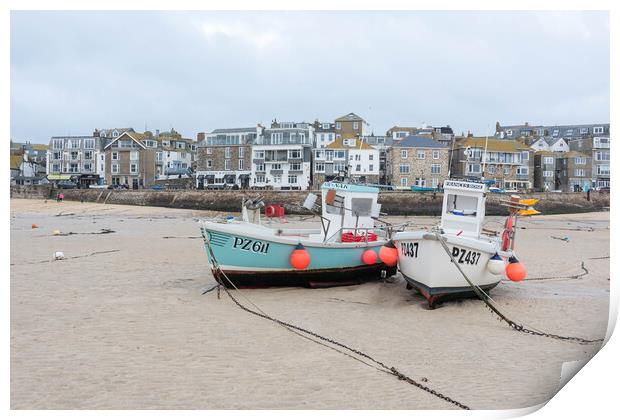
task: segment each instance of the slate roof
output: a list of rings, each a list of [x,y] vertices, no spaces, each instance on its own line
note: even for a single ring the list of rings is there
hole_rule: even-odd
[[[406,137],[397,143],[395,143],[393,147],[400,148],[431,148],[436,149],[445,148],[449,148],[449,146],[439,142],[429,137],[423,136],[410,135]]]
[[[354,113],[352,113],[352,112],[348,114],[343,116],[336,119],[334,120],[337,121],[364,121],[365,123],[365,120]]]

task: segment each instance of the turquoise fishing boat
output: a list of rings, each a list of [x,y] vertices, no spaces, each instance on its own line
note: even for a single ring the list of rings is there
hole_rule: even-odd
[[[422,187],[414,185],[412,186],[411,187],[411,191],[416,192],[437,192],[441,191],[437,188],[429,187]]]
[[[285,286],[322,287],[354,284],[387,277],[396,273],[395,263],[390,267],[379,259],[381,247],[387,243],[394,226],[376,227],[375,222],[380,213],[380,206],[377,202],[379,189],[362,185],[334,182],[327,182],[322,185],[320,203],[317,196],[310,193],[303,206],[320,215],[321,226],[314,229],[275,229],[261,224],[260,210],[264,206],[260,200],[243,200],[241,220],[203,220],[201,229],[210,266],[218,282],[230,286],[230,282],[239,287],[262,287]]]

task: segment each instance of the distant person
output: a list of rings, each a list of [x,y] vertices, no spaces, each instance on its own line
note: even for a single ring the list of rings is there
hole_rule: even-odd
[[[588,201],[590,201],[590,188],[589,184],[585,184],[587,185],[584,185],[583,189],[586,193],[587,202]]]
[[[58,196],[58,202],[62,202],[64,199],[64,195],[63,193],[59,193]]]

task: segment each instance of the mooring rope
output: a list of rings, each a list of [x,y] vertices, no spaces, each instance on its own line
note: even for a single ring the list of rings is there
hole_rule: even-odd
[[[214,254],[209,240],[203,229],[201,229],[202,234],[210,256],[213,266],[214,277],[234,303],[241,309],[251,314],[273,322],[302,337],[352,358],[366,365],[393,376],[458,407],[469,411],[469,407],[431,388],[426,386],[403,374],[399,370],[394,367],[390,367],[386,364],[361,351],[341,343],[335,340],[318,334],[306,329],[278,319],[267,314],[240,291],[236,285],[231,281],[221,268]],[[238,301],[232,294],[229,289],[219,277],[220,275],[246,300],[257,310],[250,309]],[[328,343],[342,348],[353,353],[359,357],[354,356],[324,343]],[[322,343],[302,334],[306,334],[324,342]],[[359,358],[364,358],[377,365],[375,366]]]
[[[604,341],[604,338],[596,339],[587,339],[579,337],[563,336],[556,334],[542,332],[542,331],[532,327],[526,329],[523,322],[518,323],[510,319],[506,316],[497,308],[498,304],[481,288],[470,280],[456,261],[452,255],[444,239],[439,232],[435,232],[436,237],[450,258],[451,262],[454,264],[475,293],[485,304],[489,309],[497,315],[500,320],[505,322],[512,328],[517,331],[533,335],[568,341],[573,341],[582,344],[589,344],[600,343]],[[582,266],[585,271],[585,267],[582,262]]]

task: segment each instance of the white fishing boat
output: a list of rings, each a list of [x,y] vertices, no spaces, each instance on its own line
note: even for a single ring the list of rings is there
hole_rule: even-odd
[[[361,283],[368,280],[384,278],[396,274],[396,258],[395,251],[389,259],[390,249],[382,249],[391,234],[392,226],[374,226],[379,216],[378,188],[341,182],[327,182],[322,185],[320,205],[317,196],[310,194],[303,206],[319,214],[321,221],[320,229],[277,229],[261,224],[260,211],[264,205],[258,200],[244,200],[242,208],[242,220],[206,220],[202,222],[202,233],[210,265],[215,277],[221,283],[228,280],[236,286],[253,287],[292,286],[321,287]],[[380,259],[381,254],[387,262]]]
[[[507,274],[512,280],[521,281],[525,275],[525,270],[514,254],[514,232],[517,214],[528,215],[539,213],[530,207],[538,200],[522,200],[515,196],[505,203],[510,212],[503,232],[492,233],[483,229],[487,188],[486,183],[450,179],[443,182],[444,194],[441,220],[440,225],[430,230],[398,232],[392,237],[398,251],[398,266],[406,281],[409,289],[415,288],[426,298],[431,308],[440,301],[453,298],[474,296],[473,285],[485,291],[492,289],[501,281],[502,275]],[[509,265],[507,269],[505,259]]]

